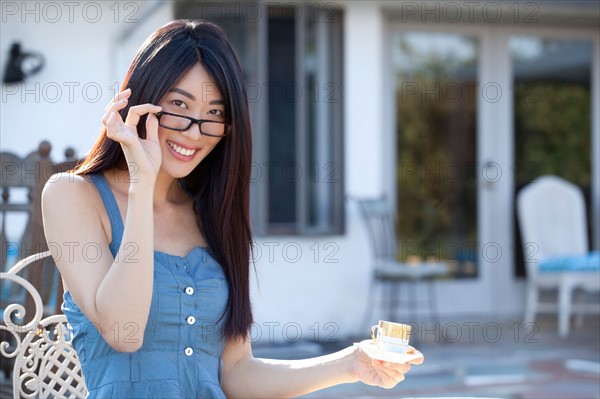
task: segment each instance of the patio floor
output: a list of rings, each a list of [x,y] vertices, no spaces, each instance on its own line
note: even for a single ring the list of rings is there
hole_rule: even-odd
[[[588,315],[581,330],[572,330],[568,340],[563,341],[557,337],[556,316],[544,316],[536,321],[537,331],[531,326],[526,329],[516,327],[515,322],[479,322],[479,325],[460,323],[442,323],[438,329],[429,325],[426,333],[415,335],[421,342],[411,339],[411,343],[425,354],[425,361],[423,365],[413,367],[404,381],[392,390],[379,389],[359,383],[342,385],[306,395],[305,398],[371,398],[426,397],[474,397],[539,399],[591,399],[600,398],[600,318]],[[324,345],[305,343],[290,345],[255,347],[254,354],[258,357],[299,358],[327,353],[352,343],[352,341]],[[459,333],[458,326],[464,327]],[[359,337],[356,341],[367,338]]]
[[[423,365],[413,367],[404,381],[392,390],[384,390],[359,383],[341,385],[303,396],[307,398],[386,398],[477,397],[521,399],[569,399],[600,399],[600,318],[588,316],[581,330],[573,329],[567,341],[560,340],[557,335],[556,316],[546,316],[537,320],[538,330],[529,329],[516,328],[515,322],[444,323],[427,327],[427,331],[415,334],[410,343],[424,353],[426,359]],[[367,337],[357,337],[353,339],[324,344],[309,342],[300,342],[293,344],[254,344],[255,357],[282,358],[304,358],[330,353]],[[0,397],[12,397],[10,382],[0,376]]]

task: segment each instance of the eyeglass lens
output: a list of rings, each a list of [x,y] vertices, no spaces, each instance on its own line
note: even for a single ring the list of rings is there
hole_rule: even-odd
[[[191,122],[189,119],[179,116],[167,114],[162,114],[160,118],[160,125],[163,127],[181,131],[189,129],[191,126]],[[219,136],[225,134],[225,123],[219,122],[204,121],[200,123],[201,132],[207,134]]]

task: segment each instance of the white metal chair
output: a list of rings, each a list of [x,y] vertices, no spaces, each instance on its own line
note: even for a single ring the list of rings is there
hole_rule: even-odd
[[[51,252],[47,251],[24,258],[5,273],[0,273],[0,277],[4,282],[9,281],[19,285],[31,295],[35,303],[35,313],[30,321],[23,305],[19,303],[10,304],[4,309],[3,322],[0,326],[0,330],[3,334],[3,339],[0,345],[0,352],[4,358],[14,358],[13,378],[13,398],[84,398],[87,392],[78,357],[71,343],[71,329],[63,313],[43,318],[43,303],[40,295],[33,285],[18,274],[30,265],[40,265],[39,259],[51,258]]]
[[[438,319],[434,280],[447,274],[449,270],[447,264],[440,262],[429,262],[414,264],[403,263],[396,260],[397,251],[396,220],[395,213],[385,197],[371,199],[358,199],[363,218],[366,222],[373,253],[373,271],[369,291],[369,302],[365,319],[373,308],[375,286],[379,285],[388,286],[388,293],[386,315],[390,321],[394,321],[400,304],[400,294],[398,290],[401,284],[405,284],[407,300],[401,302],[407,304],[407,310],[411,316],[411,320],[403,320],[404,324],[415,323],[421,303],[416,285],[421,282],[427,285],[426,299],[428,306],[429,315],[434,322]]]
[[[595,313],[600,311],[600,304],[573,304],[571,299],[573,291],[578,288],[588,291],[600,291],[600,273],[597,265],[586,265],[588,250],[588,243],[585,204],[583,194],[578,187],[562,178],[548,175],[540,177],[537,181],[528,185],[519,192],[517,200],[517,213],[524,247],[525,261],[527,272],[527,285],[525,323],[534,322],[536,312],[558,312],[559,323],[559,335],[563,338],[568,337],[572,310],[580,314],[579,325],[582,321],[583,313]],[[539,290],[558,289],[558,303],[539,302]],[[575,262],[565,262],[570,259]],[[553,263],[559,267],[552,267]]]

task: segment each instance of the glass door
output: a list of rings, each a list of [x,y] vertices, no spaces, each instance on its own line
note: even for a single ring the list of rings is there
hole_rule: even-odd
[[[392,37],[392,71],[395,76],[396,116],[396,187],[399,241],[399,259],[404,262],[441,261],[448,263],[454,278],[473,278],[478,276],[477,189],[477,127],[478,63],[479,42],[476,36],[455,33],[394,31]]]
[[[513,95],[515,174],[515,195],[526,185],[543,175],[557,175],[579,186],[583,192],[586,199],[590,230],[593,225],[591,211],[592,133],[591,95],[592,53],[593,46],[591,40],[556,39],[530,35],[510,36],[509,48],[513,72]],[[515,223],[515,241],[518,252],[515,261],[515,275],[524,277],[525,273],[522,249],[529,244],[521,242],[517,223]]]
[[[396,196],[399,236],[398,259],[404,261],[436,259],[449,263],[453,275],[441,284],[439,296],[453,299],[439,304],[442,312],[493,312],[511,314],[522,306],[524,293],[523,243],[519,240],[515,208],[516,195],[523,186],[544,174],[554,174],[566,178],[581,187],[587,202],[590,229],[596,234],[593,249],[599,245],[597,216],[600,212],[600,188],[597,182],[600,171],[600,120],[597,109],[600,102],[600,46],[593,32],[584,30],[517,29],[501,26],[426,26],[419,24],[390,22],[387,41],[390,50],[386,57],[391,84],[389,92],[390,113],[389,143],[395,146],[388,153],[395,180],[389,179],[388,192]]]

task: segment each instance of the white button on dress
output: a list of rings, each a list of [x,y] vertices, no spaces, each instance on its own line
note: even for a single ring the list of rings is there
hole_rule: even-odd
[[[193,353],[194,352],[192,348],[191,347],[187,347],[184,352],[186,356],[191,356]]]
[[[188,295],[193,295],[194,291],[194,288],[192,287],[189,287],[185,288],[185,293]]]
[[[194,316],[189,316],[188,318],[187,316],[187,320],[186,318],[188,324],[192,325],[194,324],[196,320]]]

